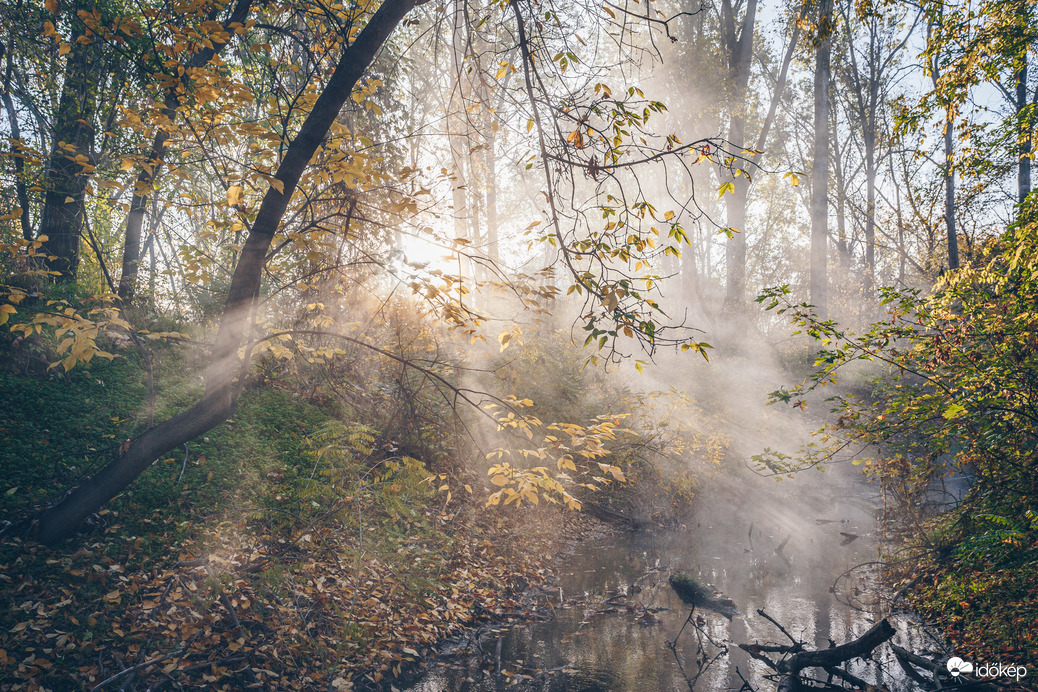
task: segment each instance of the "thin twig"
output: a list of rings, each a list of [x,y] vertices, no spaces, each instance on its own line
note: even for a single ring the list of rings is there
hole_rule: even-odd
[[[107,686],[133,673],[174,657],[179,655],[185,651],[184,647],[167,654],[149,660],[125,669],[96,685],[90,692],[97,692],[103,689]]]

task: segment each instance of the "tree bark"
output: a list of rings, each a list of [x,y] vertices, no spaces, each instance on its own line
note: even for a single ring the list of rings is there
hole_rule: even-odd
[[[1017,59],[1018,63],[1014,76],[1016,87],[1016,109],[1019,133],[1018,152],[1018,203],[1023,204],[1031,190],[1031,133],[1030,100],[1028,96],[1028,47],[1026,44]],[[1028,3],[1021,3],[1022,26],[1026,28],[1028,24]]]
[[[53,148],[49,157],[44,184],[45,191],[37,236],[47,238],[43,245],[43,253],[49,257],[47,265],[50,270],[57,272],[56,278],[60,280],[74,279],[78,270],[81,228],[85,217],[85,191],[91,177],[92,165],[91,155],[94,135],[93,121],[96,109],[96,77],[92,74],[97,50],[92,44],[85,45],[73,39],[70,44],[61,95],[56,113],[52,135]],[[92,7],[80,1],[68,9],[73,16],[77,10],[89,11]]]
[[[954,170],[954,149],[953,130],[954,126],[952,117],[949,112],[945,120],[944,142],[944,153],[945,157],[944,174],[945,189],[944,212],[947,240],[949,269],[954,270],[960,267],[956,222],[955,205],[955,194],[956,190]]]
[[[955,211],[954,146],[954,125],[953,112],[950,105],[946,104],[943,139],[944,147],[944,159],[943,174],[945,186],[944,215],[946,230],[948,261],[948,266],[951,271],[960,267]],[[937,56],[933,56],[930,66],[931,78],[935,91],[939,90],[940,68]],[[931,36],[936,26],[932,22],[928,27],[927,36]]]
[[[22,211],[19,220],[24,240],[31,241],[33,237],[31,225],[29,201],[25,182],[24,165],[24,158],[18,150],[19,144],[12,144],[14,179],[19,206]],[[3,104],[8,114],[8,122],[10,129],[11,139],[20,143],[21,137],[18,119],[10,92],[13,69],[13,56],[10,48],[0,42],[0,61],[6,56],[7,62],[3,83],[2,98]]]
[[[51,545],[70,536],[81,520],[102,506],[133,481],[159,457],[226,420],[234,411],[240,388],[235,380],[249,364],[239,359],[238,352],[248,334],[249,318],[259,290],[268,251],[300,178],[356,84],[400,21],[416,6],[416,0],[385,0],[351,45],[345,49],[331,77],[289,147],[274,177],[284,185],[281,193],[272,185],[265,195],[235,268],[207,371],[205,396],[192,407],[123,444],[103,470],[73,490],[62,501],[40,514],[37,539]]]
[[[810,294],[810,300],[819,316],[825,318],[828,312],[827,301],[828,171],[829,145],[829,113],[830,107],[829,90],[831,78],[831,46],[833,27],[833,0],[820,0],[818,11],[818,44],[814,77],[814,138],[812,172],[811,211]]]

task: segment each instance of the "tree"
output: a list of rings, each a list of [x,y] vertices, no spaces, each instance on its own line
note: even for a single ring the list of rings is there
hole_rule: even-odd
[[[177,109],[189,94],[191,77],[221,53],[229,43],[231,35],[239,29],[243,29],[251,6],[251,0],[238,0],[220,29],[210,36],[210,46],[204,47],[196,53],[182,66],[178,65],[180,74],[170,75],[164,98],[163,107],[155,121],[169,123],[165,126],[159,126],[153,137],[151,146],[137,176],[125,223],[124,239],[118,293],[119,299],[125,303],[132,302],[135,296],[141,256],[142,229],[153,186],[163,166],[171,133],[170,129],[177,117]]]
[[[1030,3],[1020,0],[1005,2],[986,0],[975,7],[959,7],[936,3],[924,3],[929,28],[925,54],[934,87],[922,100],[916,118],[936,111],[944,113],[944,122],[940,126],[947,134],[951,120],[956,119],[961,146],[955,162],[958,174],[975,179],[981,188],[999,187],[1005,178],[1015,173],[1015,194],[1005,194],[1016,204],[1020,204],[1031,191],[1031,162],[1038,94],[1034,77],[1028,70],[1030,55],[1036,48],[1038,30]],[[982,85],[997,91],[1004,98],[1001,109],[995,105],[980,107],[972,105],[971,98]]]
[[[832,36],[835,29],[832,0],[818,0],[816,32],[815,39],[817,43],[813,87],[814,109],[814,138],[811,177],[811,243],[810,266],[810,299],[820,316],[828,312],[827,301],[828,214],[830,94],[830,69]]]
[[[883,109],[890,97],[889,93],[893,80],[891,73],[899,67],[897,60],[912,34],[921,14],[917,12],[912,23],[906,30],[901,27],[904,17],[890,8],[866,7],[855,10],[849,3],[840,3],[839,8],[845,28],[844,41],[847,58],[843,81],[848,90],[847,108],[861,138],[866,189],[864,216],[865,244],[865,288],[871,289],[875,281],[876,266],[877,198],[877,182],[884,156],[880,117]],[[860,51],[856,39],[861,33],[860,28],[864,28],[866,48]],[[856,21],[852,26],[852,10],[856,13]]]
[[[45,192],[37,234],[46,238],[44,250],[49,257],[47,266],[63,279],[74,279],[79,266],[80,236],[86,213],[86,188],[96,167],[94,144],[95,115],[98,108],[96,73],[101,67],[99,55],[90,42],[75,41],[62,48],[68,54],[59,102],[54,117],[54,126],[51,135],[52,148],[48,160],[44,186]],[[93,9],[92,3],[80,0],[72,4],[69,10],[73,23],[83,23],[78,13],[90,13]]]
[[[253,222],[234,271],[206,374],[205,395],[187,410],[151,428],[121,446],[110,463],[96,475],[86,480],[40,516],[38,536],[41,542],[54,543],[68,537],[83,518],[95,511],[129,484],[162,454],[201,434],[232,415],[242,385],[238,378],[244,364],[238,353],[247,334],[268,253],[290,199],[311,159],[317,151],[350,94],[394,29],[416,5],[415,0],[385,0],[351,42],[346,45],[329,79],[316,99],[284,154]]]
[[[943,140],[943,158],[942,175],[944,182],[944,219],[946,231],[948,266],[950,270],[958,269],[960,265],[956,224],[955,196],[956,188],[955,182],[954,107],[951,103],[945,102],[944,107]],[[934,90],[938,91],[941,81],[940,58],[934,54],[928,65]],[[928,37],[932,35],[935,26],[932,21],[927,32]]]
[[[729,140],[733,146],[745,149],[747,94],[752,65],[754,32],[757,10],[757,0],[748,0],[739,29],[736,29],[735,8],[731,0],[722,0],[722,16],[723,44],[728,63],[730,87],[729,100]],[[726,199],[726,222],[732,233],[726,245],[726,284],[725,305],[727,310],[736,310],[742,307],[745,289],[746,242],[746,210],[750,183],[745,171],[735,167],[732,179],[734,190]]]
[[[152,48],[162,56],[157,104],[127,110],[126,126],[142,140],[143,154],[123,157],[124,170],[138,160],[142,169],[124,177],[132,186],[125,257],[124,303],[133,295],[142,213],[157,186],[159,166],[169,161],[162,182],[171,187],[163,208],[173,209],[174,222],[193,229],[194,239],[180,248],[185,282],[220,296],[223,268],[231,275],[221,310],[213,310],[218,325],[205,374],[205,390],[193,406],[119,444],[110,463],[39,516],[39,539],[50,544],[68,536],[79,522],[127,486],[158,457],[227,419],[234,411],[255,348],[272,348],[261,335],[268,291],[297,282],[307,292],[325,269],[322,258],[340,255],[358,220],[370,235],[417,211],[416,197],[430,190],[389,194],[390,202],[379,209],[362,197],[360,180],[390,182],[392,174],[373,172],[371,155],[343,143],[381,110],[371,96],[383,82],[371,76],[372,61],[417,2],[413,0],[387,0],[379,7],[332,8],[307,16],[298,35],[289,27],[244,19],[251,5],[242,0],[219,22],[204,5],[198,14],[162,23],[171,33]],[[581,64],[575,52],[555,48],[572,37],[558,18],[545,25],[516,0],[503,15],[499,4],[484,8],[490,18],[511,19],[523,76],[517,110],[537,145],[527,169],[539,158],[549,230],[535,240],[557,248],[574,283],[570,290],[587,297],[583,318],[589,338],[611,358],[620,359],[619,340],[632,338],[651,349],[668,342],[705,355],[706,345],[689,338],[689,331],[667,336],[654,295],[660,278],[649,269],[652,257],[678,255],[687,239],[672,210],[661,214],[641,195],[626,201],[623,183],[639,166],[694,157],[711,161],[727,155],[710,140],[684,145],[675,135],[661,136],[646,130],[645,122],[666,108],[632,86],[615,95],[602,78],[606,69],[590,65],[580,77],[588,86],[574,89],[566,72]],[[58,345],[71,353],[61,363],[68,369],[100,352],[93,339],[106,328],[123,328],[136,343],[142,336],[111,306],[78,312],[70,305],[59,315],[41,313],[14,327],[27,335],[44,325],[77,334]],[[450,324],[469,332],[485,318],[449,295],[463,293],[460,275],[416,278],[411,287],[424,293]],[[591,210],[606,220],[586,235],[563,226],[560,180],[577,190],[579,175],[599,183],[595,205],[571,210],[574,219],[586,220]],[[295,58],[277,63],[263,54],[271,49],[263,37],[276,36]],[[112,292],[119,288],[93,238],[90,244]],[[491,83],[518,69],[507,62],[492,78],[482,73],[472,81]],[[514,292],[537,296],[550,294],[514,284]],[[7,286],[11,302],[23,301],[26,292]],[[316,329],[306,331],[316,339],[344,337]],[[358,104],[347,120],[338,120],[345,103]],[[298,271],[302,279],[281,279],[279,271]],[[394,172],[406,179],[415,170],[404,165]],[[163,18],[163,11],[147,9],[150,18]],[[463,69],[484,69],[476,60]]]

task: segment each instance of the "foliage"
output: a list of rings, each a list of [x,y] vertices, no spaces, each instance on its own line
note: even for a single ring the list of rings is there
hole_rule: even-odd
[[[386,457],[376,421],[343,423],[329,416],[344,411],[327,396],[315,396],[322,408],[308,403],[286,380],[265,385],[252,383],[243,394],[235,418],[190,445],[188,452],[162,459],[90,523],[79,551],[53,551],[9,535],[0,546],[0,577],[6,584],[0,626],[8,635],[0,649],[2,689],[63,688],[72,680],[92,687],[130,665],[169,656],[139,671],[137,683],[174,678],[181,685],[233,690],[260,680],[285,689],[369,684],[401,673],[436,641],[478,621],[517,611],[517,591],[549,575],[548,542],[560,539],[560,525],[579,524],[579,517],[529,516],[521,528],[501,524],[497,514],[474,507],[458,517],[459,499],[441,507],[424,464],[409,456]],[[108,450],[145,423],[140,417],[146,398],[139,361],[132,351],[124,359],[92,362],[68,373],[42,367],[30,375],[5,367],[0,382],[12,405],[3,409],[0,460],[8,483],[0,497],[7,514],[45,500],[79,474],[93,470]],[[156,404],[161,412],[198,386],[174,346],[158,353],[160,373],[171,385]],[[374,368],[366,388],[388,374]]]
[[[928,22],[926,46],[922,56],[934,83],[915,108],[903,111],[900,117],[902,127],[919,128],[932,113],[941,116],[936,128],[941,131],[946,121],[957,129],[957,153],[953,167],[971,187],[964,199],[973,200],[1017,169],[1022,159],[1033,159],[1032,145],[1035,135],[1036,119],[1035,82],[1027,67],[1038,51],[1038,27],[1032,5],[1024,1],[984,0],[980,2],[958,5],[935,2],[922,3]],[[977,93],[987,93],[982,105],[974,105]]]
[[[992,633],[989,645],[1029,650],[1022,638],[1034,637],[1033,629],[1016,625],[1021,612],[1034,620],[1035,596],[1019,588],[1038,568],[1038,524],[1034,521],[1038,491],[1038,398],[1038,317],[1033,310],[1038,298],[1038,224],[1032,207],[1023,220],[985,248],[983,261],[946,276],[932,295],[884,290],[889,318],[855,334],[831,320],[819,320],[808,305],[790,305],[782,288],[767,291],[759,300],[787,315],[809,336],[821,344],[811,375],[801,385],[773,393],[772,400],[803,407],[818,393],[826,394],[835,421],[818,430],[819,447],[785,459],[765,454],[757,460],[772,472],[782,473],[837,460],[844,452],[873,447],[879,457],[865,462],[867,472],[877,478],[893,502],[894,517],[911,529],[926,575],[919,601],[941,621],[952,625],[951,636],[964,636],[974,648],[981,646],[977,627],[988,628],[994,616],[1001,633]],[[885,368],[863,393],[838,386],[841,376],[866,361]],[[977,596],[987,587],[1005,601],[991,612],[976,605]],[[947,514],[933,515],[949,507],[948,483],[953,507]]]
[[[487,505],[496,505],[502,502],[506,506],[514,502],[519,506],[524,500],[537,505],[541,496],[551,502],[563,502],[568,509],[580,510],[581,504],[566,488],[564,483],[573,483],[593,491],[616,480],[622,483],[627,481],[620,466],[601,462],[610,454],[604,444],[617,440],[619,433],[630,432],[619,427],[620,419],[627,415],[601,416],[591,425],[586,426],[570,423],[554,423],[546,425],[534,416],[512,411],[495,413],[499,430],[515,429],[523,432],[529,441],[534,441],[536,435],[537,448],[499,449],[488,454],[487,458],[500,460],[506,456],[523,458],[523,467],[514,467],[507,461],[493,465],[488,471],[492,483],[501,488],[487,499]],[[534,405],[532,401],[511,396],[509,402],[511,408],[519,410]],[[525,462],[531,459],[536,463],[547,461],[548,465],[527,467]],[[592,474],[589,481],[576,481],[568,472],[584,477]],[[490,404],[491,411],[500,407],[496,404]]]

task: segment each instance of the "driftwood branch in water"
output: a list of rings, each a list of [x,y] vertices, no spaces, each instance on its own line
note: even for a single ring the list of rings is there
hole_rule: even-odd
[[[758,609],[757,612],[760,616],[765,618],[783,633],[791,642],[798,647],[793,653],[803,650],[803,645],[794,638],[779,622],[769,615],[762,609]]]
[[[940,663],[906,650],[899,646],[891,644],[891,648],[899,664],[906,674],[915,681],[939,689],[952,680],[951,674],[946,674],[944,665]],[[958,679],[959,687],[968,686],[970,690],[978,690],[982,692],[997,692],[1006,688],[1000,685],[987,683],[966,674],[959,674]],[[927,672],[931,675],[933,679],[928,679],[917,668]]]
[[[856,640],[832,648],[815,651],[805,651],[795,654],[789,659],[778,664],[779,671],[795,677],[803,668],[816,667],[824,668],[836,666],[854,658],[860,658],[865,656],[894,636],[895,630],[885,618]]]
[[[739,644],[738,646],[756,659],[761,661],[783,676],[778,688],[778,692],[793,692],[804,689],[799,673],[806,668],[820,668],[860,689],[865,682],[837,667],[850,660],[867,656],[878,647],[893,637],[895,630],[885,618],[875,625],[859,638],[847,643],[827,649],[812,651],[805,650],[803,644],[794,640],[792,645]],[[790,656],[783,660],[773,661],[764,654],[778,653]],[[762,612],[758,611],[763,616],[778,626],[777,622]],[[786,636],[792,638],[786,630],[779,626]]]

